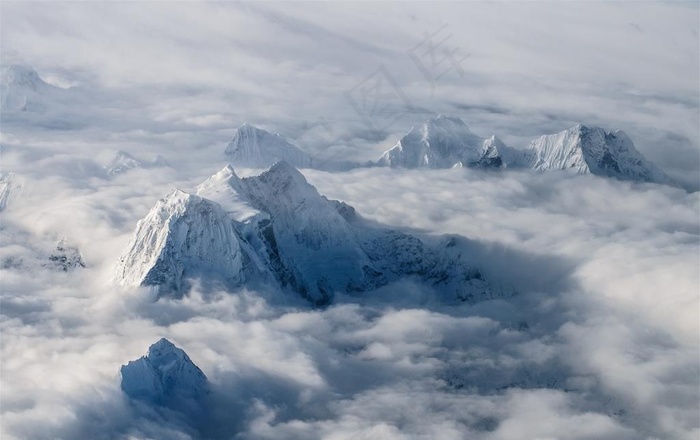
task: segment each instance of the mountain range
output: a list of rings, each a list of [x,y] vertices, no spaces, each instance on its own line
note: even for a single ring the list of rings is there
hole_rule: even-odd
[[[623,180],[666,184],[674,186],[679,185],[638,151],[629,137],[622,130],[608,131],[603,128],[579,124],[555,134],[545,135],[533,140],[523,150],[509,147],[495,135],[485,138],[473,133],[464,121],[455,117],[440,115],[414,127],[376,161],[365,164],[345,164],[341,169],[374,166],[397,168],[430,168],[435,169],[460,167],[486,169],[528,169],[540,172],[563,170],[580,174],[591,174]],[[227,160],[236,167],[267,168],[279,160],[283,160],[299,168],[315,168],[325,170],[335,170],[339,168],[315,159],[277,134],[272,134],[246,123],[237,129],[225,152]]]
[[[542,172],[565,170],[579,174],[592,174],[621,180],[647,182],[679,186],[679,184],[643,156],[635,147],[631,139],[621,130],[609,131],[599,127],[579,124],[557,133],[544,135],[532,140],[525,148],[517,149],[508,146],[495,135],[482,137],[472,132],[464,121],[456,117],[440,115],[413,127],[375,162],[359,163],[337,160],[321,160],[291,143],[278,133],[271,133],[247,123],[239,126],[224,152],[226,161],[237,167],[266,169],[281,160],[297,168],[310,168],[332,171],[371,166],[383,166],[395,168],[451,168],[458,167],[488,169],[527,169]],[[42,109],[46,100],[59,99],[64,90],[47,83],[29,66],[11,65],[2,69],[1,81],[2,111],[8,113]],[[118,174],[133,168],[146,168],[167,165],[161,157],[151,162],[141,161],[128,153],[120,152],[106,168],[110,175]]]

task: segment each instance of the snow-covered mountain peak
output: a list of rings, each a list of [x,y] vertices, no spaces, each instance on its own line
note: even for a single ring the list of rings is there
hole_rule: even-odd
[[[257,176],[244,177],[239,188],[256,208],[278,217],[278,222],[292,221],[292,217],[306,217],[315,222],[323,218],[338,214],[335,210],[318,192],[315,187],[309,184],[303,174],[286,162],[281,160]]]
[[[42,88],[49,85],[43,81],[35,70],[28,66],[18,65],[14,64],[3,68],[0,76],[2,85],[23,87],[34,91],[38,91]]]
[[[158,203],[138,225],[130,244],[120,260],[116,274],[117,282],[124,286],[151,286],[183,294],[187,277],[226,278],[228,286],[235,287],[248,283],[265,283],[276,281],[281,289],[293,291],[317,305],[330,303],[336,292],[360,292],[372,290],[403,277],[416,277],[435,286],[442,298],[448,301],[476,301],[508,294],[492,288],[459,252],[451,254],[445,244],[428,245],[417,237],[367,223],[347,204],[326,198],[307,182],[303,174],[286,162],[278,162],[257,176],[239,178],[232,166],[227,166],[199,186],[197,196],[175,190]]]
[[[47,97],[52,96],[61,89],[48,84],[42,80],[35,70],[29,67],[18,65],[10,65],[1,69],[0,76],[0,107],[3,112],[15,112],[33,110],[39,111],[44,109]]]
[[[165,338],[161,338],[161,339],[149,347],[147,356],[152,365],[167,365],[174,361],[180,361],[186,359],[187,357],[184,351],[176,347],[175,345]]]
[[[313,188],[307,181],[302,173],[285,161],[282,160],[277,162],[257,176],[246,178],[243,180],[258,180],[267,183],[268,185],[277,187],[280,189],[289,190],[297,186],[305,186]]]
[[[442,114],[440,114],[436,117],[425,121],[422,125],[429,129],[433,128],[449,130],[457,130],[466,131],[471,133],[467,125],[461,118]]]
[[[135,233],[119,259],[115,272],[115,283],[122,286],[150,286],[160,293],[182,294],[188,286],[184,278],[204,275],[213,280],[219,280],[228,285],[237,286],[243,282],[248,269],[253,270],[241,249],[240,238],[228,213],[217,203],[180,190],[173,190],[164,198],[158,201],[146,217],[138,222]]]
[[[179,406],[183,401],[195,400],[205,396],[208,388],[206,376],[191,360],[185,352],[163,337],[157,342],[149,347],[148,353],[139,359],[122,366],[120,370],[121,382],[121,387],[125,394],[132,398],[170,406]]]
[[[561,169],[571,170],[580,174],[593,174],[618,178],[623,180],[675,184],[667,175],[637,151],[632,141],[622,130],[608,131],[600,127],[579,124],[555,134],[541,136],[530,143],[523,155],[523,166],[543,171]]]
[[[115,154],[112,160],[104,167],[109,175],[114,176],[127,172],[133,169],[142,168],[147,169],[163,167],[167,167],[170,165],[162,155],[156,155],[154,159],[150,162],[139,159],[127,151],[119,150]]]
[[[313,160],[309,155],[290,143],[282,136],[278,134],[273,134],[249,124],[245,123],[237,129],[235,134],[225,150],[225,154],[230,162],[236,166],[259,168],[268,168],[276,162],[283,160],[299,168],[307,168],[312,166]]]
[[[500,158],[501,150],[507,150],[506,146],[494,136],[490,139],[479,137],[472,132],[464,121],[459,118],[444,115],[440,115],[412,128],[394,147],[383,154],[379,161],[379,165],[409,168],[451,168],[458,164],[469,167],[491,168],[502,166]]]

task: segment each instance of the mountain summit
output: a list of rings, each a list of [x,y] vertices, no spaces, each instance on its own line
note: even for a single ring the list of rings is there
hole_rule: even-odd
[[[571,170],[579,174],[592,174],[617,178],[623,180],[660,183],[674,185],[673,180],[636,150],[635,146],[628,136],[621,130],[607,131],[599,127],[590,127],[580,124],[555,134],[542,136],[532,141],[524,151],[518,165],[540,171],[557,170]]]
[[[129,362],[120,368],[121,386],[124,393],[131,398],[140,400],[159,405],[174,406],[179,406],[186,402],[195,401],[202,398],[207,394],[208,388],[207,378],[202,372],[190,359],[185,352],[163,337],[157,342],[150,346],[147,354],[137,360]]]
[[[531,169],[539,171],[568,170],[581,174],[592,174],[625,180],[666,184],[677,186],[676,182],[638,152],[629,137],[621,130],[607,131],[602,128],[579,124],[559,133],[542,136],[532,141],[523,149],[510,148],[495,136],[484,138],[475,135],[460,118],[441,115],[412,128],[395,146],[384,153],[377,164],[383,166],[410,168],[444,168],[463,167],[493,169],[502,168]]]
[[[58,89],[48,84],[42,80],[36,71],[29,67],[20,65],[11,65],[3,68],[0,72],[0,107],[3,112],[11,112],[24,111],[43,108],[42,96]]]
[[[257,168],[267,168],[279,161],[284,161],[298,168],[310,168],[314,164],[311,156],[290,143],[280,134],[273,134],[244,122],[238,129],[225,150],[225,154],[229,162],[235,166]]]
[[[139,222],[134,235],[117,266],[115,281],[121,286],[152,286],[161,294],[186,292],[187,279],[198,276],[210,280],[218,278],[231,288],[250,283],[273,283],[284,291],[292,291],[316,305],[329,304],[337,292],[352,293],[369,291],[404,278],[411,278],[433,287],[439,298],[447,302],[473,302],[511,294],[507,289],[496,288],[485,279],[477,268],[463,258],[458,239],[429,243],[417,237],[364,220],[350,205],[321,196],[295,167],[280,161],[258,176],[240,178],[229,165],[199,186],[197,195],[174,191],[156,205],[146,218]]]
[[[498,137],[483,138],[473,133],[461,119],[449,116],[440,115],[411,129],[394,147],[386,151],[377,163],[382,166],[409,168],[451,168],[456,166],[463,167],[497,168],[503,166],[502,151],[508,149]]]
[[[2,69],[0,76],[0,83],[3,85],[22,87],[36,92],[45,87],[51,87],[43,81],[35,70],[29,67],[21,65],[11,65]]]

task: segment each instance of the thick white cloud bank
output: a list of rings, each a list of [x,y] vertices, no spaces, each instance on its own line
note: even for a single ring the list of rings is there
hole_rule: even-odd
[[[518,286],[518,296],[451,308],[436,302],[427,288],[406,281],[361,295],[339,295],[334,304],[322,310],[268,291],[215,292],[196,287],[183,300],[155,300],[147,291],[114,289],[109,283],[116,260],[139,219],[174,186],[188,191],[224,165],[222,153],[234,127],[246,120],[282,133],[308,151],[356,159],[374,159],[414,122],[438,112],[458,114],[479,134],[494,132],[516,148],[532,137],[583,122],[625,129],[646,156],[692,189],[698,185],[698,20],[694,4],[385,4],[381,5],[187,4],[51,4],[3,2],[0,55],[3,66],[18,62],[34,66],[46,81],[70,89],[40,110],[2,114],[1,171],[16,173],[0,217],[0,437],[11,439],[213,438],[384,439],[696,439],[700,433],[700,193],[660,185],[628,183],[564,173],[479,172],[465,169],[412,171],[371,168],[338,173],[303,170],[307,179],[328,197],[344,200],[370,220],[428,234],[456,233],[470,238],[472,257],[489,277]],[[181,347],[209,378],[212,391],[202,413],[185,415],[127,400],[119,388],[118,367],[143,355],[161,336]],[[411,104],[410,113],[379,113],[368,128],[344,95],[382,65]],[[430,85],[408,52],[444,24],[465,62]],[[161,153],[171,165],[110,176],[104,168],[119,149],[147,160]],[[63,272],[46,263],[60,238],[80,249],[86,267]]]
[[[406,171],[369,169],[337,174],[305,172],[324,194],[346,200],[368,217],[381,222],[435,233],[454,232],[473,238],[473,256],[490,276],[515,282],[523,292],[512,299],[449,308],[432,301],[430,292],[408,282],[354,297],[341,296],[334,306],[316,311],[266,292],[200,293],[196,288],[187,299],[154,301],[147,292],[122,292],[109,287],[105,281],[136,220],[160,194],[170,180],[149,172],[137,188],[115,182],[78,188],[53,179],[35,182],[65,189],[53,193],[40,189],[9,206],[3,214],[3,257],[31,258],[30,242],[49,247],[54,234],[67,236],[79,244],[88,268],[67,273],[4,265],[2,272],[2,430],[7,438],[229,438],[236,432],[243,438],[462,438],[507,439],[534,438],[695,438],[698,433],[698,208],[698,194],[656,185],[637,185],[581,176],[477,173],[466,171]],[[148,346],[164,335],[182,347],[209,378],[214,390],[206,417],[193,421],[131,405],[118,389],[118,366],[142,355]],[[52,203],[59,193],[63,204]]]

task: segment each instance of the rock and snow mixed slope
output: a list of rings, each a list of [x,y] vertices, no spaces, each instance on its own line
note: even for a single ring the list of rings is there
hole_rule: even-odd
[[[319,305],[329,303],[336,292],[359,292],[368,291],[405,277],[415,278],[435,288],[437,294],[446,301],[477,301],[505,295],[510,292],[495,288],[486,281],[480,272],[461,256],[459,241],[453,237],[432,245],[414,236],[395,230],[371,225],[345,203],[326,199],[294,168],[282,161],[257,176],[239,178],[230,165],[199,186],[197,196],[176,191],[157,203],[149,215],[139,222],[135,233],[117,267],[116,282],[123,286],[156,286],[163,291],[183,291],[185,277],[208,273],[229,280],[232,285],[273,280],[284,290],[290,290]]]
[[[78,268],[85,268],[86,264],[79,249],[75,246],[68,244],[65,239],[61,239],[57,244],[55,250],[48,257],[48,263],[44,266],[64,272],[68,272]]]
[[[409,168],[438,168],[467,167],[498,168],[503,165],[503,152],[510,149],[499,139],[495,135],[489,138],[483,138],[471,132],[467,125],[459,118],[441,115],[412,128],[394,147],[385,152],[379,160],[378,165],[383,166]]]
[[[203,373],[190,359],[186,353],[163,337],[157,342],[149,347],[148,353],[139,359],[122,366],[120,370],[121,388],[126,395],[132,398],[160,405],[175,406],[184,402],[195,402],[208,394],[208,382],[206,377]]]
[[[666,174],[637,151],[629,137],[621,130],[607,131],[599,127],[589,127],[580,124],[556,134],[542,136],[532,141],[524,151],[518,165],[540,171],[559,170],[571,170],[579,174],[592,174],[613,177],[624,180],[670,184],[675,184]]]

